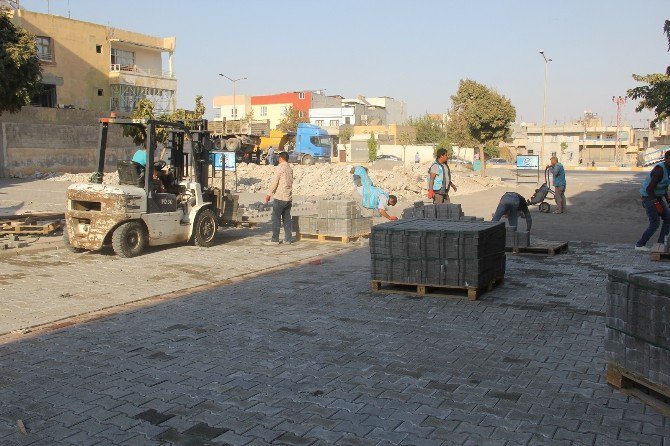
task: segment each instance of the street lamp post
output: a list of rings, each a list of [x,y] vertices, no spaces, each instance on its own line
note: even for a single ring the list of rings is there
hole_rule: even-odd
[[[241,80],[245,80],[248,78],[244,77],[238,78],[237,79],[233,79],[225,75],[226,74],[219,73],[219,76],[225,77],[227,79],[232,82],[233,86],[233,115],[235,119],[237,119],[236,100],[236,83]],[[223,120],[223,115],[222,118]]]
[[[544,75],[544,90],[543,113],[542,129],[541,138],[541,142],[540,159],[544,161],[545,139],[546,113],[547,95],[547,83],[548,65],[553,59],[547,58],[543,50],[538,51],[542,56],[544,60],[545,64]]]

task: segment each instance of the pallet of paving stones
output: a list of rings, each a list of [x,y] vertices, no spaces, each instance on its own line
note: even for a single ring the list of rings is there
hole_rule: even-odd
[[[608,382],[616,388],[634,387],[653,392],[666,398],[670,398],[670,310],[670,268],[660,266],[656,268],[624,268],[611,270],[608,275],[606,309],[605,350],[607,362],[612,365],[608,368]]]
[[[670,261],[670,253],[667,249],[666,244],[661,243],[657,243],[652,246],[651,252],[651,261]]]
[[[484,286],[477,287],[473,287],[450,285],[433,285],[418,283],[390,282],[373,280],[371,286],[373,291],[381,291],[404,292],[414,293],[422,296],[426,295],[443,296],[452,297],[454,292],[464,291],[469,300],[477,300],[483,294],[492,290],[496,287],[504,284],[504,278],[500,277],[491,281]],[[387,288],[383,288],[384,284]]]
[[[650,406],[654,408],[665,416],[670,418],[670,387],[662,386],[650,381],[646,378],[637,373],[629,371],[620,365],[613,363],[608,363],[607,368],[607,381],[609,385],[623,392],[631,394]]]
[[[506,252],[514,254],[532,254],[537,255],[552,256],[568,252],[569,242],[564,242],[548,241],[534,238],[533,243],[528,246],[512,246],[506,247]]]
[[[482,219],[474,217],[465,216],[463,212],[460,204],[442,203],[444,204],[426,204],[420,201],[421,202],[415,202],[412,207],[404,209],[401,218],[404,219],[417,219],[444,220],[484,221]]]

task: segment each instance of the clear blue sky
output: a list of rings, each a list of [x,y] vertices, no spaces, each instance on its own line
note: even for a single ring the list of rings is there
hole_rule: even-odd
[[[70,17],[157,36],[177,36],[175,65],[178,81],[178,107],[191,108],[195,94],[202,94],[209,110],[214,95],[232,94],[231,84],[216,74],[222,72],[232,77],[249,77],[236,85],[238,94],[263,94],[324,88],[328,94],[379,96],[384,94],[407,102],[409,114],[442,113],[448,108],[461,78],[470,78],[490,86],[511,99],[517,110],[517,122],[541,122],[542,116],[544,63],[537,51],[542,48],[553,61],[549,66],[547,122],[577,120],[585,109],[597,113],[607,122],[613,122],[617,111],[610,97],[623,94],[635,84],[630,74],[663,72],[670,63],[670,55],[662,28],[665,19],[670,19],[669,0],[582,0],[444,1],[348,0],[326,1],[294,0],[275,1],[157,0],[127,1],[69,0]],[[68,0],[21,0],[23,8],[45,13],[49,2],[51,13],[68,16]],[[624,108],[624,118],[635,126],[644,125],[650,113],[634,113],[635,104],[629,101]]]

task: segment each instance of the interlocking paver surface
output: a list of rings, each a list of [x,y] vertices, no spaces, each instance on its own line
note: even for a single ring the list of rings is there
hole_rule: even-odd
[[[571,245],[571,253],[550,258],[509,256],[505,285],[486,294],[479,301],[431,296],[419,298],[396,291],[370,292],[368,250],[362,249],[324,260],[321,265],[305,265],[85,323],[0,345],[0,444],[357,444],[513,444],[668,445],[670,421],[641,402],[606,385],[603,344],[606,269],[619,264],[652,266],[647,256],[614,246],[584,243]],[[17,418],[26,423],[27,435],[18,433]],[[192,268],[212,266],[206,258]]]

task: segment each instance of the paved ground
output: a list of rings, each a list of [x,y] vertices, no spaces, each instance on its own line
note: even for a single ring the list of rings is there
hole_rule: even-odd
[[[581,244],[566,255],[552,259],[509,257],[506,284],[473,303],[462,298],[428,297],[416,300],[396,292],[373,294],[369,291],[369,253],[363,249],[326,260],[320,265],[306,265],[95,321],[4,344],[0,349],[0,444],[26,444],[316,444],[518,444],[569,445],[668,444],[670,421],[640,402],[606,386],[603,354],[605,269],[618,263],[649,265],[648,257],[634,253],[622,259],[619,246]],[[19,434],[17,419],[23,420],[28,434]]]

